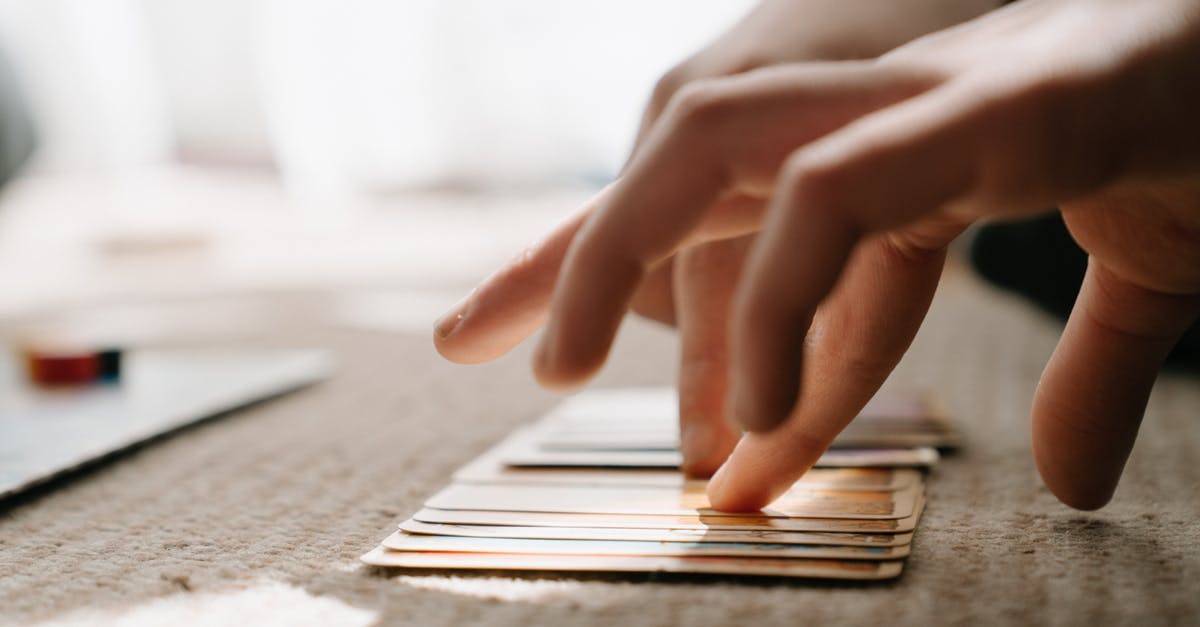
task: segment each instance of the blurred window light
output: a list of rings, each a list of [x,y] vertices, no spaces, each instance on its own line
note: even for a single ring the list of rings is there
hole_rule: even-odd
[[[78,169],[112,171],[166,161],[173,157],[174,144],[170,117],[154,53],[149,44],[143,10],[137,0],[5,0],[0,3],[0,39],[11,54],[31,106],[40,139],[34,165],[46,171],[69,171]]]
[[[43,140],[37,165],[50,171],[115,170],[176,161],[276,167],[289,191],[302,198],[344,198],[416,187],[482,187],[538,185],[612,177],[624,159],[650,88],[661,73],[729,26],[751,6],[748,0],[571,1],[531,0],[209,0],[0,0],[0,41],[11,51],[26,85]]]

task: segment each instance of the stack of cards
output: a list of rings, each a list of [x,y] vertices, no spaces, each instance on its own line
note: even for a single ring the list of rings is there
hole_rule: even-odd
[[[703,480],[686,479],[678,470],[677,404],[671,388],[591,390],[569,399],[532,426],[520,430],[457,472],[451,485],[435,495],[380,546],[362,557],[367,564],[408,568],[699,573],[870,580],[898,577],[924,503],[924,469],[937,462],[939,449],[957,447],[958,437],[939,405],[926,396],[879,397],[870,404],[814,467],[766,509],[749,514],[729,514],[710,508]]]

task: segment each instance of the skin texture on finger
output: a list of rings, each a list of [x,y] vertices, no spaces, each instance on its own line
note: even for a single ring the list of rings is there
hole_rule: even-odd
[[[789,488],[821,455],[836,436],[876,392],[910,344],[932,300],[944,262],[944,246],[962,230],[962,224],[931,221],[916,228],[909,234],[880,234],[867,239],[853,254],[841,281],[819,310],[805,349],[810,382],[804,388],[795,413],[779,428],[771,432],[747,434],[709,485],[708,494],[713,506],[724,511],[752,511],[765,506]]]
[[[676,326],[677,320],[674,291],[675,258],[671,257],[657,264],[650,270],[634,295],[631,302],[631,309],[640,316],[656,321],[669,326]]]
[[[1038,469],[1048,488],[1065,503],[1080,510],[1099,509],[1110,501],[1131,450],[1157,373],[1173,345],[1200,313],[1200,295],[1179,295],[1152,291],[1127,282],[1093,259],[1066,328],[1038,386],[1033,409],[1033,447]]]
[[[752,241],[750,237],[711,242],[683,250],[676,257],[676,298],[681,345],[678,390],[681,451],[683,458],[682,470],[691,477],[708,477],[725,461],[740,436],[725,419],[726,382],[728,374],[728,357],[727,332],[730,306],[745,254]]]
[[[792,149],[826,133],[864,113],[928,88],[930,76],[879,71],[868,64],[853,63],[774,68],[728,79],[719,85],[692,89],[680,98],[630,167],[573,242],[556,286],[552,314],[533,366],[541,384],[555,389],[579,386],[601,366],[632,296],[651,265],[672,254],[702,226],[706,215],[717,200],[740,191],[752,197],[754,189],[769,189],[780,163]]]

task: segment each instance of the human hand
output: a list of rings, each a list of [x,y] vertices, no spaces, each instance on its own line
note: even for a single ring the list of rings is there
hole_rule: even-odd
[[[540,380],[553,385],[578,385],[600,366],[626,307],[654,265],[695,244],[761,231],[738,282],[730,327],[730,413],[750,430],[710,485],[710,500],[722,510],[764,506],[802,474],[877,388],[908,345],[937,282],[945,245],[967,224],[982,217],[1022,215],[1059,204],[1075,238],[1092,255],[1089,272],[1067,328],[1039,386],[1034,408],[1034,451],[1047,486],[1069,505],[1092,509],[1108,502],[1131,446],[1157,369],[1172,344],[1200,311],[1200,132],[1192,113],[1200,108],[1200,3],[1190,0],[1141,3],[1027,0],[960,27],[917,41],[873,62],[785,66],[707,82],[679,93],[623,176],[597,199],[590,216],[580,215],[564,237],[526,259],[515,275],[566,254],[548,326],[535,365]],[[726,206],[738,197],[762,198],[767,208]],[[460,327],[467,330],[476,304],[496,301],[480,293]],[[456,331],[439,345],[453,354]],[[517,278],[510,296],[532,286]]]
[[[994,9],[998,0],[900,0],[893,2],[845,2],[841,0],[765,0],[728,32],[666,73],[658,82],[643,115],[633,151],[634,155],[675,94],[690,83],[789,62],[874,57],[916,37]],[[684,471],[690,475],[708,477],[728,456],[740,436],[725,417],[728,362],[727,339],[730,302],[751,237],[745,236],[687,247],[652,267],[631,301],[631,308],[643,316],[678,327],[681,338],[679,385],[681,443]],[[449,336],[434,338],[440,351],[450,359],[467,362],[485,361],[501,355],[542,324],[554,281],[565,251],[593,203],[483,283],[471,298],[471,316]],[[716,212],[730,217],[724,232],[732,236],[756,229],[755,219],[748,222],[744,216],[760,213],[765,199],[761,195],[747,194],[724,199]]]

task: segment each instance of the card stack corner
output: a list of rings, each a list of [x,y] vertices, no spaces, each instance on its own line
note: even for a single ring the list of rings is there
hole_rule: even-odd
[[[930,394],[877,396],[862,412],[814,467],[766,509],[746,515],[714,511],[707,502],[704,481],[687,479],[679,472],[675,393],[670,388],[593,389],[566,400],[533,425],[521,429],[456,472],[452,482],[361,560],[373,566],[414,569],[657,572],[825,579],[882,580],[900,576],[924,505],[924,470],[938,462],[938,450],[958,446],[958,434],[937,400]]]

